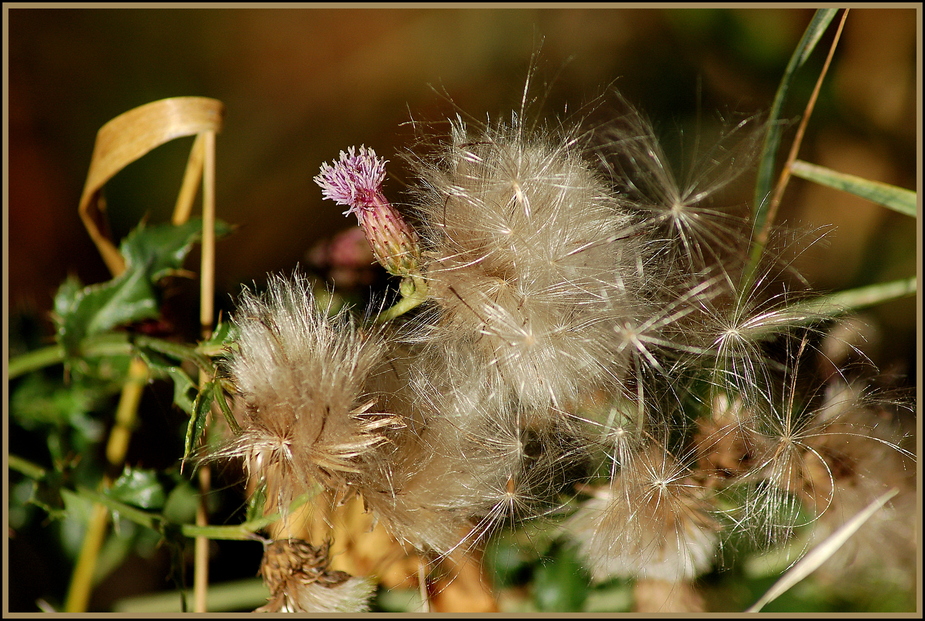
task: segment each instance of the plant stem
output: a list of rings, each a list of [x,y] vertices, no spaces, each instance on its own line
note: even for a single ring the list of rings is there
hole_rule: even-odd
[[[42,348],[25,353],[10,359],[8,366],[8,376],[11,380],[19,376],[62,362],[64,358],[64,349],[60,344]]]
[[[25,459],[15,455],[10,454],[8,457],[8,467],[26,476],[31,479],[36,480],[42,479],[47,474],[45,469]]]
[[[139,358],[134,358],[131,363],[116,412],[115,424],[107,442],[106,452],[110,473],[105,474],[101,486],[102,490],[111,486],[113,474],[120,471],[124,462],[142,393],[148,377],[147,365]],[[88,606],[93,585],[93,580],[98,556],[104,541],[109,519],[109,511],[105,505],[98,503],[94,505],[92,515],[72,577],[65,605],[65,612],[85,612]]]
[[[402,297],[398,302],[378,315],[376,319],[376,323],[383,323],[395,318],[409,311],[423,303],[427,298],[428,288],[426,280],[421,275],[413,275],[403,279],[399,289]]]
[[[215,233],[215,203],[214,198],[215,170],[215,131],[207,131],[197,135],[197,141],[202,141],[203,169],[203,213],[202,222],[203,226],[200,277],[200,314],[201,336],[204,341],[211,335],[214,311]],[[200,536],[195,538],[194,553],[194,612],[202,613],[207,611],[207,594],[209,583],[209,539]],[[196,516],[196,526],[208,526],[208,496],[211,486],[211,470],[207,464],[199,467],[198,476],[200,495]],[[200,368],[200,386],[211,379],[210,374],[206,369]],[[203,430],[203,440],[207,431]]]
[[[177,524],[168,522],[160,515],[123,503],[101,492],[79,487],[74,492],[78,496],[92,501],[107,508],[111,512],[117,512],[120,516],[137,524],[161,533],[178,532],[183,536],[191,538],[201,537],[218,540],[247,540],[260,539],[255,533],[278,521],[281,516],[280,512],[231,526],[200,526],[193,524]],[[288,512],[294,512],[315,496],[311,492],[297,497],[288,508]]]
[[[87,610],[92,589],[93,577],[99,552],[103,544],[108,526],[109,512],[103,504],[94,504],[93,510],[89,525],[85,534],[80,554],[72,576],[65,606],[65,612],[83,612]]]
[[[102,357],[123,355],[127,356],[137,352],[136,346],[146,347],[180,360],[189,360],[202,369],[212,372],[212,362],[207,356],[191,346],[143,335],[129,335],[119,332],[108,332],[86,337],[80,344],[80,353],[82,357]],[[23,375],[50,366],[63,363],[66,358],[64,347],[57,344],[28,352],[10,359],[8,366],[8,376],[11,380]]]

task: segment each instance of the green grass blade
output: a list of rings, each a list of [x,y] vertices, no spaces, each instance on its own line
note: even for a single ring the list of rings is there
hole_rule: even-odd
[[[268,588],[261,578],[249,578],[232,582],[214,584],[210,584],[208,593],[207,610],[211,612],[237,611],[256,608],[266,603],[270,595]],[[181,603],[184,596],[188,599],[193,599],[193,589],[185,589],[182,593],[178,590],[133,596],[118,600],[113,605],[113,612],[125,614],[154,615],[166,613],[181,613]]]
[[[795,176],[853,194],[889,208],[908,216],[917,217],[917,196],[915,192],[887,184],[870,180],[836,171],[800,160],[796,160],[792,166],[791,171]]]
[[[794,308],[799,309],[811,314],[834,316],[853,310],[857,310],[890,301],[914,295],[917,289],[917,277],[910,278],[881,283],[838,292],[818,297],[809,301],[796,304]]]
[[[805,62],[839,9],[818,9],[814,15],[802,38],[790,59],[774,99],[768,121],[768,130],[763,146],[759,167],[753,209],[753,231],[757,233],[764,228],[767,217],[768,201],[775,179],[775,164],[780,144],[783,126],[780,121],[784,105],[797,71]],[[763,248],[755,247],[752,252],[752,261],[757,264],[756,253],[759,259]]]

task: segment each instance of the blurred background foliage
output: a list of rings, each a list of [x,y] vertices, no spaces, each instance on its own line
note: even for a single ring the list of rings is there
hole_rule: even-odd
[[[669,135],[680,127],[687,145],[698,130],[709,135],[719,117],[767,111],[789,57],[814,12],[810,9],[233,9],[46,9],[21,6],[5,9],[9,31],[9,344],[11,356],[51,340],[50,313],[54,292],[70,273],[89,283],[107,280],[108,272],[80,222],[77,207],[98,128],[131,108],[165,97],[199,95],[219,99],[227,106],[224,129],[217,139],[217,216],[240,227],[218,245],[216,303],[226,310],[244,282],[264,282],[267,273],[308,263],[310,248],[351,224],[323,200],[311,177],[348,145],[365,144],[392,161],[386,192],[399,204],[408,175],[398,154],[412,143],[408,119],[441,119],[460,110],[477,118],[507,117],[519,104],[532,55],[539,50],[537,95],[547,96],[540,113],[551,116],[578,109],[613,84]],[[917,188],[916,97],[921,68],[916,65],[916,9],[852,9],[799,157],[832,169],[912,189]],[[916,271],[916,230],[901,215],[848,195],[794,178],[777,221],[806,229],[834,223],[836,230],[802,257],[797,266],[818,289],[835,290],[907,276]],[[10,515],[10,610],[34,611],[38,597],[58,604],[70,576],[69,534],[49,538],[44,514],[33,506],[29,514]],[[170,142],[116,176],[105,190],[114,237],[121,238],[141,220],[168,221],[192,139]],[[151,385],[128,458],[129,466],[169,469],[181,455],[185,415],[171,406],[170,388]],[[142,537],[129,555],[112,554],[121,565],[96,590],[91,610],[108,610],[117,598],[169,588],[170,554]],[[869,353],[885,373],[912,379],[916,373],[915,299],[906,299],[872,308],[868,317],[882,334]],[[258,543],[214,544],[214,582],[254,576],[262,553]],[[173,320],[196,333],[196,285],[179,281],[170,304]],[[797,87],[808,96],[832,33],[827,34]],[[97,422],[74,417],[85,439],[98,436]],[[748,201],[751,180],[730,191],[729,202]],[[25,432],[9,440],[28,458],[31,439]],[[556,582],[554,566],[535,579]],[[803,109],[786,112],[795,121]]]

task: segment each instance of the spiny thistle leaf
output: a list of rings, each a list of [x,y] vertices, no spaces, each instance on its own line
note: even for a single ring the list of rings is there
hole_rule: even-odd
[[[80,357],[80,345],[85,337],[103,332],[120,325],[157,317],[158,307],[154,291],[144,271],[130,269],[108,282],[86,287],[79,291],[69,304],[61,298],[71,295],[70,287],[61,290],[56,298],[55,309],[67,308],[67,313],[56,317],[58,325],[58,341],[64,347],[66,359]]]
[[[194,401],[190,396],[191,392],[196,390],[195,384],[186,372],[178,367],[170,367],[167,372],[174,384],[174,404],[187,413],[193,415]]]
[[[161,509],[165,504],[166,495],[162,484],[154,470],[127,467],[109,490],[109,494],[115,499],[144,509],[153,510]]]
[[[180,269],[183,261],[200,234],[201,221],[193,220],[180,226],[158,225],[147,227],[142,224],[124,239],[120,249],[126,260],[126,271],[109,281],[81,288],[75,278],[68,279],[56,294],[54,306],[58,328],[57,339],[64,348],[66,359],[79,358],[81,343],[85,337],[101,333],[121,325],[158,317],[159,302],[155,285],[163,277]],[[226,224],[216,226],[221,234],[231,229]]]
[[[195,219],[179,225],[160,224],[148,227],[143,222],[125,237],[120,246],[120,250],[126,260],[127,270],[143,268],[150,278],[152,282],[156,282],[180,268],[189,251],[201,235],[202,223],[201,219]],[[216,235],[226,235],[231,229],[227,224],[219,222],[216,226]]]

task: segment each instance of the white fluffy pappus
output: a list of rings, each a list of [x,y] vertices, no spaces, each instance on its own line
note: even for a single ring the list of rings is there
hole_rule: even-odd
[[[764,450],[756,454],[752,475],[745,478],[757,482],[746,497],[743,524],[752,525],[763,544],[771,544],[788,539],[799,524],[814,523],[814,537],[830,532],[891,487],[909,494],[914,484],[914,455],[901,445],[904,439],[894,415],[887,412],[886,404],[866,394],[859,386],[845,384],[840,380],[831,381],[816,401],[803,394],[804,404],[795,403],[797,368],[792,368],[787,379],[792,382],[783,396],[785,407],[762,412],[750,433],[761,438]],[[907,541],[912,519],[910,514],[901,515],[890,527],[907,535],[893,537],[893,546],[897,539]],[[892,512],[887,507],[865,529],[870,535],[878,530],[874,525]],[[845,549],[853,549],[866,536],[856,536]],[[893,506],[906,502],[906,498],[897,498]]]
[[[402,424],[395,416],[377,411],[375,398],[363,388],[368,376],[385,352],[380,333],[357,328],[344,311],[330,316],[326,309],[316,306],[309,282],[302,276],[270,278],[267,292],[260,297],[245,289],[233,318],[239,332],[228,369],[237,392],[236,408],[243,413],[242,432],[230,445],[220,449],[218,457],[243,457],[251,479],[268,484],[268,497],[278,501],[283,511],[294,497],[317,484],[338,490],[359,470],[363,458],[385,441],[385,430]]]
[[[809,490],[817,496],[806,502],[818,515],[811,537],[810,546],[823,541],[878,497],[892,489],[898,494],[865,523],[819,570],[819,577],[841,592],[862,588],[869,592],[899,588],[913,591],[917,583],[916,561],[920,522],[916,518],[921,500],[916,492],[917,478],[915,455],[903,445],[913,445],[912,420],[905,421],[909,428],[905,430],[894,404],[879,401],[860,386],[835,379],[827,388],[823,404],[816,414],[818,433],[807,441],[812,451],[807,453],[807,470],[816,472],[815,478],[824,482]],[[830,480],[831,490],[824,487]]]
[[[638,270],[645,247],[633,227],[633,219],[586,160],[574,135],[546,135],[538,129],[528,131],[516,120],[509,126],[498,124],[471,130],[460,120],[453,124],[450,140],[433,160],[416,159],[421,185],[415,201],[423,227],[425,273],[438,319],[429,326],[430,339],[449,354],[473,358],[498,373],[514,396],[531,407],[570,407],[584,390],[602,383],[619,381],[626,363],[612,337],[612,326],[625,318],[644,313],[648,303],[638,294]]]
[[[442,381],[444,361],[430,356],[417,345],[393,350],[394,357],[374,375],[370,384],[382,398],[384,405],[407,421],[405,428],[389,433],[389,444],[376,452],[373,461],[357,481],[367,507],[398,540],[421,551],[446,555],[473,542],[473,520],[486,511],[490,489],[503,483],[517,467],[517,455],[505,450],[507,444],[482,442],[483,436],[476,436],[472,430],[497,416],[503,417],[504,403],[486,398],[487,390],[473,391],[473,386],[454,387]]]
[[[596,582],[616,577],[660,580],[671,583],[687,582],[712,567],[719,545],[719,527],[702,495],[702,488],[690,478],[690,472],[660,446],[653,445],[633,455],[608,487],[598,490],[594,497],[582,504],[563,526],[565,531],[578,545],[579,552]]]
[[[748,117],[732,125],[723,118],[719,136],[713,141],[702,140],[699,128],[694,136],[692,148],[684,149],[691,158],[688,164],[676,169],[650,121],[617,92],[612,94],[622,111],[596,132],[593,152],[610,175],[611,182],[624,199],[632,203],[646,224],[652,228],[665,254],[664,261],[682,270],[696,270],[719,261],[736,260],[736,253],[743,251],[742,242],[749,243],[750,226],[745,210],[713,205],[714,199],[755,165],[768,126],[759,115]]]

